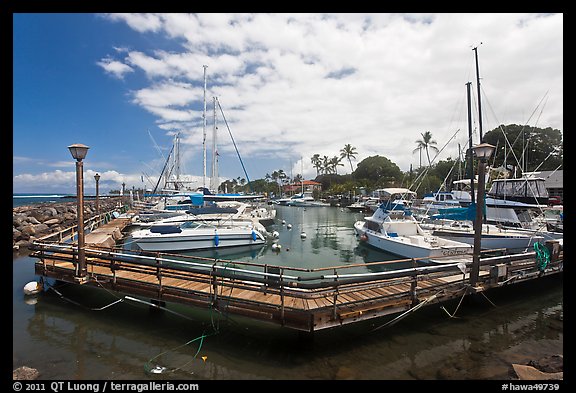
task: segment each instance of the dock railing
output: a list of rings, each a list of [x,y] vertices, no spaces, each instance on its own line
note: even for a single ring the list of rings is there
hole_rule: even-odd
[[[102,225],[107,223],[114,219],[114,213],[124,213],[129,209],[129,205],[121,203],[120,205],[115,208],[93,216],[85,220],[84,223],[85,232],[88,233]],[[77,237],[77,224],[63,229],[57,232],[54,232],[34,240],[35,243],[41,243],[45,242],[54,243],[58,243],[73,242]]]
[[[462,295],[560,272],[564,269],[562,252],[554,255],[543,268],[538,262],[536,252],[486,257],[480,259],[480,276],[476,288],[469,284],[470,262],[423,265],[418,263],[418,259],[406,259],[314,268],[292,267],[173,254],[91,246],[84,249],[88,271],[88,283],[119,291],[142,295],[153,299],[220,308],[261,319],[267,319],[302,330],[312,330],[334,326],[391,312],[407,310],[427,299],[447,300]],[[70,244],[37,242],[32,245],[33,257],[40,258],[35,267],[37,274],[70,282],[73,269],[65,268],[77,260],[77,248]],[[392,270],[386,265],[403,263],[410,267]]]

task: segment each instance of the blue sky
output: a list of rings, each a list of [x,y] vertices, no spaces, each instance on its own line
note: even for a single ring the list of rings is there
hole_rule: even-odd
[[[337,156],[344,145],[350,142],[358,152],[354,165],[370,155],[384,155],[405,171],[420,161],[413,151],[423,131],[430,131],[442,152],[437,159],[456,158],[459,144],[467,145],[466,82],[476,80],[473,47],[478,45],[484,131],[511,123],[563,129],[563,15],[507,14],[60,14],[13,14],[13,188],[15,192],[74,192],[74,162],[66,146],[77,142],[91,146],[84,164],[87,190],[94,187],[93,174],[101,173],[101,190],[118,189],[123,181],[129,186],[150,187],[157,179],[176,133],[181,137],[181,175],[203,185],[203,122],[204,64],[207,82],[207,175],[211,168],[213,97],[217,97],[230,130],[217,109],[219,179],[246,178],[228,132],[232,133],[250,180],[258,179],[280,168],[292,176],[303,171],[306,179],[316,177],[309,158],[314,154]],[[350,173],[347,162],[338,173]]]

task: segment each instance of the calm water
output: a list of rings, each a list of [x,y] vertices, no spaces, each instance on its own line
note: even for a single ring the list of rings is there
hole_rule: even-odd
[[[171,312],[152,312],[146,305],[125,301],[97,311],[119,299],[121,295],[93,288],[68,285],[59,289],[65,299],[50,290],[30,299],[24,296],[22,289],[27,282],[37,280],[33,268],[35,259],[20,257],[13,260],[13,368],[24,365],[39,369],[42,379],[126,379],[149,380],[180,379],[207,380],[433,380],[510,379],[511,364],[563,353],[563,276],[541,279],[529,284],[509,287],[487,294],[488,300],[465,298],[460,306],[457,301],[423,308],[391,327],[376,329],[392,318],[386,317],[353,325],[315,333],[313,339],[303,337],[297,332],[263,323],[178,305],[169,305]],[[277,229],[282,250],[278,253],[267,247],[229,256],[234,259],[289,266],[333,266],[394,259],[393,256],[359,246],[351,226],[362,215],[338,208],[313,208],[277,207]],[[149,372],[157,367],[165,367],[164,372],[157,374]],[[303,241],[301,232],[307,233]]]

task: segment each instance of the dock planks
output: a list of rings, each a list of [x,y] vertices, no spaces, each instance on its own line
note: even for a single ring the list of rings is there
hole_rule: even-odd
[[[206,261],[202,263],[179,265],[177,261],[166,264],[170,257],[158,254],[156,258],[124,253],[115,249],[119,254],[112,257],[110,252],[87,248],[85,252],[88,276],[83,284],[102,287],[129,295],[138,295],[157,301],[176,302],[192,306],[217,308],[221,311],[257,319],[308,332],[344,325],[366,319],[404,312],[431,296],[439,294],[442,301],[462,296],[463,293],[475,293],[541,276],[563,272],[563,254],[550,263],[544,271],[538,271],[533,253],[510,257],[505,256],[499,259],[490,258],[490,265],[482,266],[477,284],[473,289],[469,284],[469,274],[464,275],[458,268],[431,268],[411,273],[385,273],[381,276],[366,275],[366,279],[347,280],[339,277],[337,281],[327,280],[306,286],[306,282],[285,280],[286,272],[281,283],[254,272],[254,276],[248,279],[242,277],[243,272],[227,269],[213,270],[218,262],[223,266],[231,261]],[[78,283],[75,274],[74,248],[53,250],[52,244],[35,244],[33,256],[40,259],[35,265],[36,274],[72,283]],[[189,271],[192,265],[196,267],[194,271]]]

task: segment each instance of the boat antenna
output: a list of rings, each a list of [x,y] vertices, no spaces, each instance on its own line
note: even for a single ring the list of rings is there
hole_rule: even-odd
[[[481,102],[480,80],[479,71],[477,46],[473,48],[475,55],[476,72],[477,80],[477,84],[478,106],[478,111],[479,117],[478,115],[479,131],[480,143],[482,143],[483,137],[482,119]],[[481,46],[482,42],[480,42]]]

